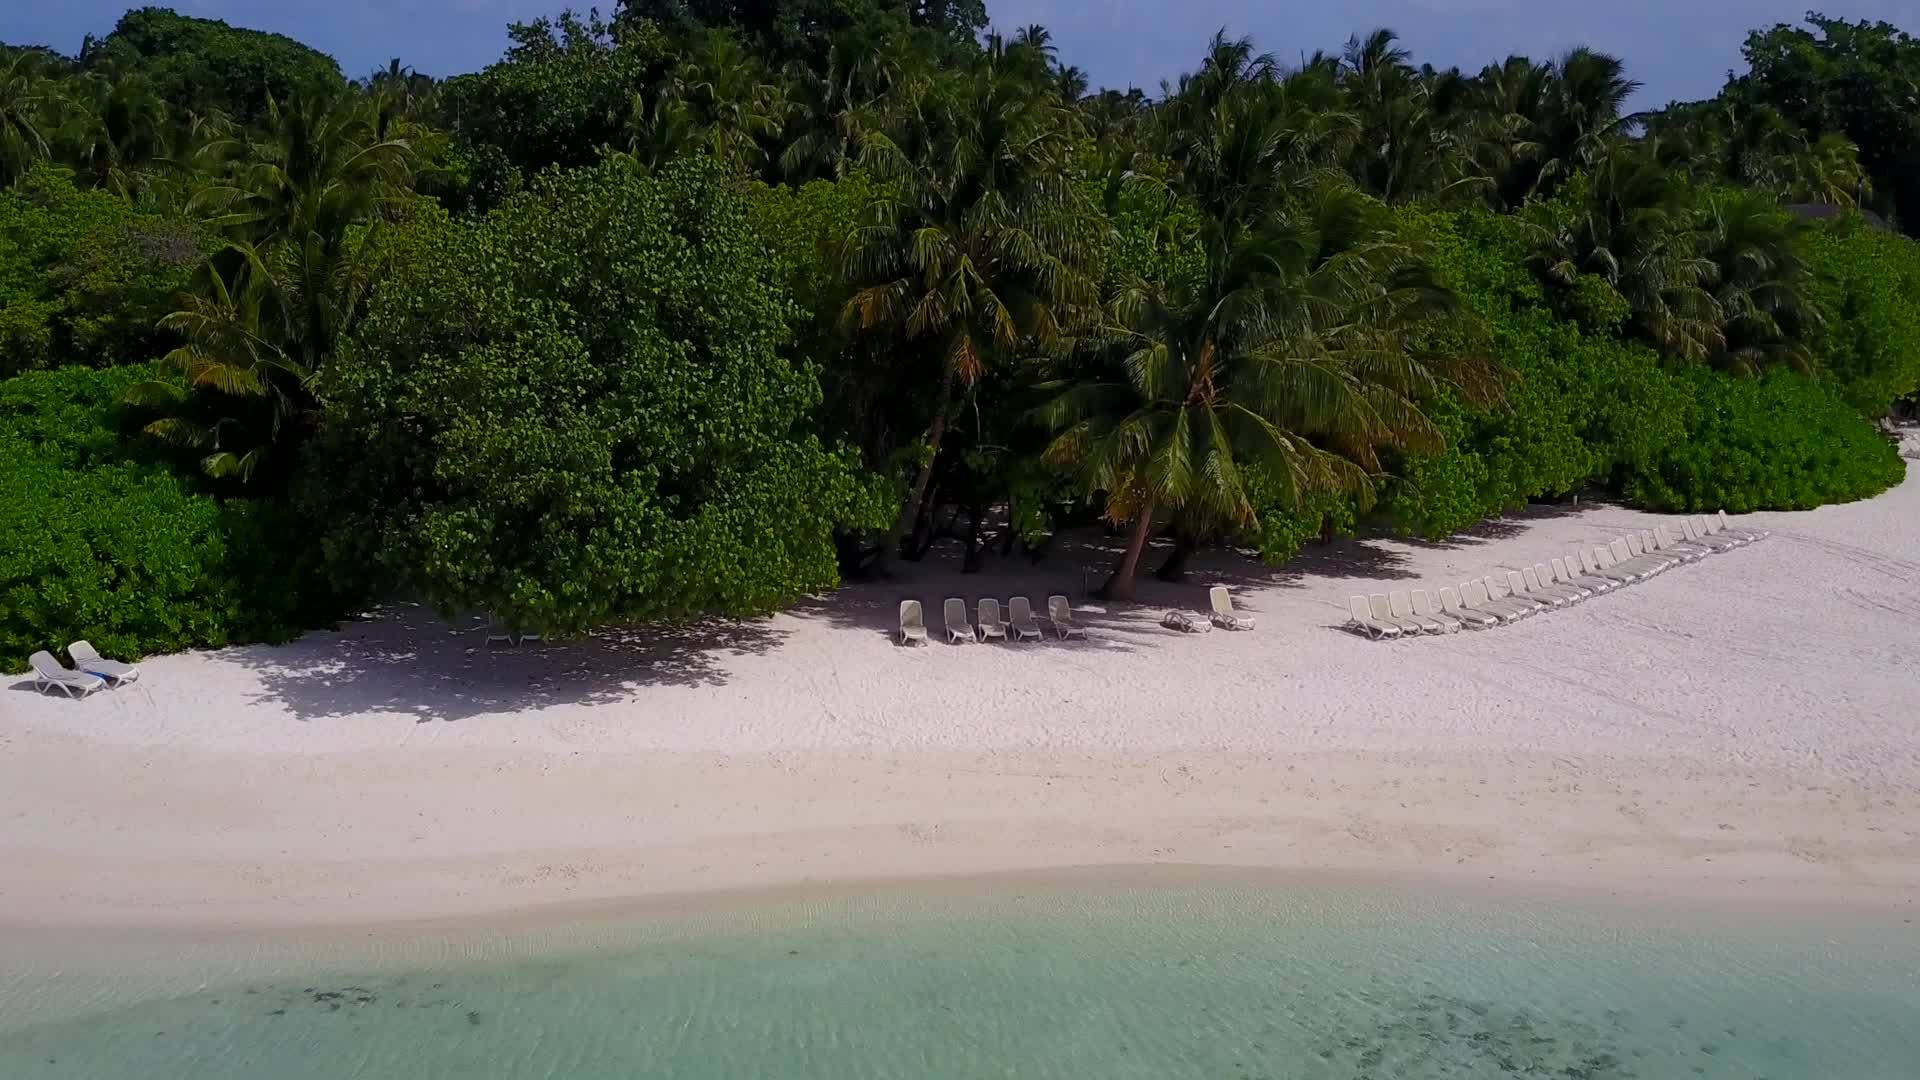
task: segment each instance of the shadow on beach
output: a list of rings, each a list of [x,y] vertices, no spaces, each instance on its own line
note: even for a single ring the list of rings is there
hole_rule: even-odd
[[[221,656],[255,672],[262,687],[252,700],[281,706],[303,721],[397,712],[422,723],[572,704],[611,704],[630,700],[645,686],[720,686],[728,680],[728,658],[773,653],[793,631],[788,619],[859,632],[868,645],[847,641],[849,650],[897,641],[901,600],[921,600],[932,648],[947,648],[942,601],[959,597],[974,620],[980,598],[998,599],[1005,617],[1010,597],[1027,596],[1046,634],[1041,642],[1008,643],[1008,654],[1059,655],[1058,651],[1129,652],[1156,649],[1183,635],[1160,624],[1168,609],[1190,612],[1205,626],[1209,587],[1222,584],[1233,591],[1236,611],[1255,618],[1275,613],[1271,601],[1286,591],[1320,589],[1343,594],[1347,584],[1417,580],[1414,557],[1419,551],[1469,549],[1522,535],[1535,524],[1592,507],[1534,506],[1511,517],[1481,524],[1440,544],[1375,535],[1326,543],[1311,542],[1283,567],[1266,567],[1248,552],[1215,548],[1194,552],[1181,581],[1163,582],[1152,575],[1174,550],[1171,541],[1156,538],[1144,555],[1133,602],[1108,602],[1095,595],[1123,553],[1125,539],[1096,528],[1061,534],[1040,559],[989,542],[977,556],[975,572],[963,572],[964,543],[940,540],[918,561],[891,559],[883,575],[798,601],[774,619],[710,619],[679,626],[609,626],[578,639],[489,646],[484,615],[444,620],[423,603],[397,599],[329,632],[313,632],[288,645],[230,647]],[[1059,640],[1046,620],[1048,596],[1066,595],[1085,639]]]
[[[223,657],[256,671],[263,689],[254,701],[281,705],[303,721],[380,711],[408,713],[419,722],[459,720],[481,714],[571,704],[603,704],[629,699],[633,690],[650,685],[711,686],[725,682],[721,657],[769,651],[785,634],[763,622],[712,620],[675,627],[604,627],[585,638],[489,646],[484,616],[446,621],[420,602],[394,601],[332,632],[309,634],[288,645],[237,647],[223,651]]]

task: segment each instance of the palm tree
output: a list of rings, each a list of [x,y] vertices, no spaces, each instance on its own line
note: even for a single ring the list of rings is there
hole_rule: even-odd
[[[1542,182],[1559,179],[1594,162],[1629,118],[1625,110],[1626,103],[1642,84],[1626,77],[1624,63],[1618,58],[1582,46],[1565,54],[1555,65],[1547,111],[1540,128]]]
[[[379,137],[376,112],[364,103],[314,94],[284,106],[270,97],[262,130],[206,144],[200,151],[201,162],[226,162],[216,167],[223,178],[197,193],[195,208],[211,214],[214,223],[237,231],[244,238],[259,245],[283,238],[305,243],[309,237],[337,250],[349,226],[367,220],[406,194],[412,158],[407,139]]]
[[[1717,346],[1717,309],[1708,290],[1714,267],[1695,252],[1686,190],[1678,183],[1678,175],[1661,164],[1652,148],[1618,143],[1599,157],[1591,175],[1577,179],[1556,202],[1530,204],[1520,216],[1530,232],[1534,263],[1547,279],[1572,288],[1585,277],[1597,278],[1618,293],[1628,306],[1631,328],[1659,349],[1688,359],[1705,359]]]
[[[1711,268],[1709,287],[1717,320],[1712,363],[1737,373],[1751,375],[1779,363],[1809,372],[1814,360],[1804,341],[1806,328],[1820,317],[1808,293],[1808,275],[1796,253],[1798,235],[1804,228],[1800,220],[1763,194],[1735,189],[1712,192],[1706,200],[1694,243],[1698,254]]]
[[[0,186],[10,186],[27,173],[33,165],[48,158],[51,152],[48,127],[57,121],[57,112],[60,102],[58,87],[46,70],[48,61],[44,53],[28,49],[0,49]]]
[[[126,394],[129,402],[164,409],[171,414],[147,424],[146,432],[171,445],[202,451],[201,467],[209,476],[251,480],[289,424],[296,422],[306,402],[305,385],[312,369],[283,347],[292,334],[286,296],[258,249],[239,241],[203,267],[201,291],[183,297],[181,307],[160,322],[186,341],[161,360],[159,367],[179,377],[180,383],[157,379],[133,385]],[[197,414],[191,393],[204,390],[241,405],[238,416],[225,414],[209,420]]]
[[[782,86],[768,78],[762,63],[730,34],[714,31],[703,35],[658,91],[655,116],[684,115],[691,141],[733,172],[745,175],[759,172],[767,161],[767,148],[775,144],[784,128],[789,105]]]
[[[1435,436],[1414,402],[1433,388],[1434,378],[1409,348],[1409,328],[1421,312],[1440,299],[1412,250],[1392,238],[1385,207],[1347,185],[1321,181],[1304,200],[1298,189],[1316,175],[1300,156],[1312,142],[1289,127],[1300,122],[1271,82],[1258,75],[1236,87],[1186,80],[1213,101],[1210,118],[1185,141],[1178,193],[1198,208],[1200,225],[1189,235],[1167,235],[1170,252],[1195,251],[1194,259],[1167,258],[1152,275],[1126,275],[1111,288],[1102,363],[1045,385],[1052,397],[1037,415],[1058,433],[1046,454],[1055,464],[1075,468],[1085,491],[1104,494],[1108,520],[1133,523],[1125,551],[1104,589],[1109,597],[1129,600],[1144,548],[1160,513],[1178,519],[1189,534],[1252,522],[1247,466],[1264,469],[1283,496],[1295,500],[1312,491],[1369,492],[1382,446],[1430,443]]]
[[[846,306],[843,321],[859,331],[888,333],[934,366],[927,452],[903,507],[898,532],[908,542],[915,528],[958,389],[973,386],[991,361],[1028,341],[1050,349],[1095,297],[1083,269],[1097,240],[1089,209],[1064,168],[1072,140],[1066,114],[1025,77],[1024,64],[995,39],[972,69],[951,79],[909,87],[913,106],[894,113],[894,123],[863,135],[861,165],[878,180],[876,197],[847,246],[846,271],[858,288]]]

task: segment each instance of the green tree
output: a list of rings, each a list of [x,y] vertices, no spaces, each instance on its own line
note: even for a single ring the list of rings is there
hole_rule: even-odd
[[[56,122],[60,101],[56,81],[49,75],[50,58],[41,50],[0,48],[0,186],[11,185],[28,173],[34,164],[47,160],[50,155],[49,128]]]
[[[79,57],[82,66],[142,72],[171,108],[201,113],[217,110],[248,121],[264,116],[269,98],[284,101],[313,94],[335,94],[346,86],[338,65],[329,57],[282,35],[233,27],[222,21],[181,16],[166,8],[148,7],[128,11],[104,39],[87,38]]]
[[[927,448],[901,512],[897,530],[907,555],[958,392],[978,382],[990,364],[1030,343],[1049,349],[1094,301],[1086,269],[1097,241],[1093,216],[1063,168],[1071,148],[1070,129],[1060,107],[1024,77],[1023,60],[996,40],[972,70],[931,86],[897,125],[867,133],[861,163],[879,182],[862,224],[848,240],[848,276],[860,286],[846,306],[846,321],[860,331],[890,334],[927,372],[928,407]]]
[[[1055,394],[1039,416],[1058,432],[1047,457],[1078,472],[1085,491],[1104,493],[1108,520],[1133,523],[1128,544],[1104,591],[1115,599],[1131,599],[1139,563],[1158,513],[1170,516],[1186,537],[1254,527],[1259,516],[1249,466],[1258,466],[1259,488],[1297,508],[1319,493],[1370,494],[1382,447],[1431,443],[1435,433],[1415,402],[1437,387],[1432,371],[1410,350],[1412,328],[1442,297],[1426,278],[1416,253],[1396,238],[1386,208],[1346,185],[1325,185],[1304,201],[1296,195],[1302,169],[1315,155],[1313,138],[1302,138],[1288,94],[1241,50],[1216,39],[1215,64],[1186,86],[1211,102],[1212,118],[1182,141],[1177,191],[1199,211],[1197,229],[1163,234],[1162,243],[1198,249],[1198,265],[1163,257],[1148,273],[1122,274],[1107,303],[1113,347],[1103,363],[1046,387]]]
[[[326,543],[334,564],[354,578],[407,584],[444,609],[483,607],[515,626],[574,633],[611,619],[666,620],[761,612],[835,583],[834,526],[876,526],[885,519],[847,454],[825,448],[802,424],[820,397],[814,373],[781,357],[789,311],[776,265],[750,229],[744,199],[713,166],[683,160],[648,178],[611,161],[590,169],[547,175],[484,221],[424,225],[346,348],[316,380],[324,408],[308,474],[310,506],[331,526]]]
[[[1773,107],[1814,140],[1830,134],[1842,135],[1859,147],[1859,159],[1876,189],[1910,234],[1920,234],[1920,55],[1920,39],[1885,22],[1847,21],[1809,12],[1805,28],[1782,23],[1750,34],[1743,49],[1750,70],[1732,80],[1725,93],[1739,102]]]

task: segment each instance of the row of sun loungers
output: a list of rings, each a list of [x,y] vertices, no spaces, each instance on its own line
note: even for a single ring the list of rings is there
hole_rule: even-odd
[[[970,621],[964,600],[949,597],[943,604],[943,622],[949,644],[970,641],[1043,640],[1045,633],[1040,621],[1034,615],[1028,597],[1016,596],[1008,601],[1006,618],[1002,618],[999,600],[991,598],[978,600],[975,619]],[[1229,591],[1221,585],[1209,588],[1210,622],[1227,630],[1249,630],[1254,627],[1254,621],[1235,612]],[[1070,603],[1065,595],[1048,596],[1046,621],[1059,639],[1085,638],[1085,630],[1074,622]],[[916,600],[901,601],[898,638],[901,644],[929,641],[921,603]],[[1207,629],[1193,615],[1175,609],[1161,621],[1170,628],[1194,631]]]
[[[1537,613],[1560,609],[1650,578],[1665,571],[1767,537],[1767,530],[1734,529],[1723,512],[1715,517],[1698,516],[1681,521],[1677,533],[1667,525],[1612,540],[1609,544],[1506,573],[1442,588],[1435,593],[1422,589],[1349,597],[1347,627],[1376,640],[1455,632],[1463,628],[1484,629],[1509,624]]]
[[[943,606],[943,624],[949,643],[997,640],[1043,640],[1045,632],[1027,597],[1015,596],[1008,602],[1006,616],[1003,620],[999,600],[991,598],[978,600],[976,621],[970,621],[965,602],[958,598],[946,599]],[[899,641],[903,644],[926,643],[929,639],[921,602],[916,600],[904,600],[899,609]],[[1049,596],[1047,622],[1059,639],[1085,638],[1085,631],[1074,622],[1068,597],[1062,595]]]
[[[73,670],[68,668],[49,652],[39,651],[32,654],[30,660],[36,689],[46,692],[61,690],[70,698],[81,697],[110,685],[117,685],[137,679],[139,674],[137,666],[103,658],[86,640],[74,641],[67,649],[76,666]]]

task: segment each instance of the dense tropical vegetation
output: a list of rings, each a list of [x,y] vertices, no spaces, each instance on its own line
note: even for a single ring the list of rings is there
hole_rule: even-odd
[[[394,588],[540,630],[767,611],[955,536],[975,568],[987,523],[1040,559],[1055,529],[1100,521],[1126,539],[1106,592],[1130,597],[1152,537],[1172,537],[1171,578],[1201,544],[1236,544],[1278,563],[1314,540],[1372,525],[1435,538],[1535,500],[1597,489],[1659,509],[1805,507],[1872,494],[1899,480],[1902,464],[1872,423],[1920,392],[1920,247],[1898,231],[1920,232],[1920,42],[1891,26],[1814,17],[1749,36],[1747,67],[1713,100],[1630,113],[1636,85],[1619,59],[1582,48],[1547,60],[1509,56],[1475,72],[1419,66],[1389,30],[1288,66],[1221,34],[1159,94],[1093,89],[1040,26],[990,35],[981,0],[788,0],[758,5],[628,0],[616,10],[516,24],[497,64],[440,81],[393,62],[357,80],[299,42],[155,9],[133,11],[74,56],[0,45],[0,664],[76,636],[128,653],[287,635]]]

